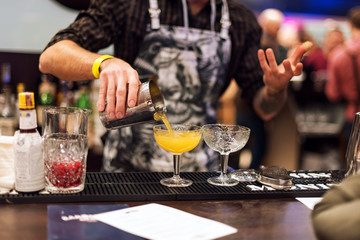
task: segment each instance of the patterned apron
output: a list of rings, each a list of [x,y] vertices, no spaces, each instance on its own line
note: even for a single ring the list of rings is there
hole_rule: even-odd
[[[211,0],[211,30],[191,29],[188,22],[188,10],[186,0],[182,0],[184,21],[184,27],[179,27],[160,25],[158,4],[157,0],[149,0],[150,6],[151,25],[149,25],[141,48],[133,67],[137,70],[140,76],[156,76],[158,85],[164,97],[167,110],[166,114],[171,124],[192,124],[201,126],[207,123],[216,123],[216,106],[225,82],[226,72],[230,57],[231,42],[228,33],[230,24],[229,13],[226,0],[223,0],[222,9],[222,28],[220,32],[215,32],[215,21],[216,7],[215,0]],[[173,171],[173,163],[172,154],[160,148],[155,141],[152,128],[154,124],[149,123],[113,130],[109,132],[104,148],[103,170],[107,172],[126,171]],[[181,171],[201,171],[218,170],[219,155],[212,150],[202,140],[194,150],[182,154]]]

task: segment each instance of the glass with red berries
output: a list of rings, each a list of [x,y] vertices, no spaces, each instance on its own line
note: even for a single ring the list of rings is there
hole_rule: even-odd
[[[88,138],[86,135],[78,134],[72,134],[57,133],[46,135],[44,139],[44,147],[45,179],[45,189],[51,193],[74,193],[82,191],[84,189],[86,170],[86,162],[88,150]]]
[[[43,110],[43,142],[45,173],[45,190],[51,193],[75,193],[80,192],[85,188],[86,168],[86,163],[88,151],[88,139],[87,132],[88,116],[91,111],[83,109],[70,107],[51,107]]]

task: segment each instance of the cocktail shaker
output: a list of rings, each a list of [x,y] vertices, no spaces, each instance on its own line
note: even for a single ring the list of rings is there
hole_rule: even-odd
[[[153,80],[148,80],[140,85],[138,95],[137,102],[136,106],[131,108],[127,107],[126,112],[124,117],[119,119],[109,119],[107,111],[105,105],[105,110],[99,114],[100,119],[104,127],[108,129],[113,129],[125,127],[135,125],[152,121],[154,121],[154,113],[159,112],[166,112],[166,108],[165,106],[164,99],[158,86]]]

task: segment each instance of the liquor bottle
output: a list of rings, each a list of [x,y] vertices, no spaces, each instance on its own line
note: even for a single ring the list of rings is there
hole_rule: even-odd
[[[45,108],[56,105],[55,104],[56,89],[56,85],[54,83],[50,81],[49,77],[50,76],[46,74],[42,74],[41,77],[41,82],[39,86],[39,100],[36,108],[37,112],[37,119],[38,126],[42,126],[42,110]]]
[[[5,118],[6,117],[14,117],[14,110],[12,104],[11,90],[10,81],[11,75],[10,68],[10,64],[8,63],[4,63],[2,66],[2,80],[4,85],[3,88],[5,100],[4,106],[1,112],[1,116]]]
[[[83,109],[88,109],[92,110],[92,103],[90,98],[89,93],[88,87],[84,85],[85,86],[81,86],[78,92],[79,94],[79,98],[78,98],[76,103],[76,107]],[[92,111],[88,119],[88,126],[89,148],[92,148],[94,140],[93,118]]]
[[[42,148],[42,139],[37,129],[37,123],[35,105],[34,96],[34,92],[24,92],[19,94],[19,110],[20,114],[19,125],[20,130],[15,132],[14,141],[14,151],[15,159],[14,163],[15,167],[15,190],[22,192],[34,192],[42,190],[45,184],[44,177],[44,164]]]
[[[25,92],[25,84],[21,82],[16,85],[17,92],[16,96],[17,96],[16,98],[14,107],[15,111],[15,115],[16,127],[15,129],[17,129],[19,125],[19,108],[16,106],[19,106],[19,98],[18,100],[19,93],[24,92]],[[14,135],[13,133],[12,135]],[[14,131],[15,133],[15,130]]]
[[[0,123],[1,133],[2,135],[13,136],[15,131],[16,123],[17,123],[15,115],[14,96],[12,96],[11,89],[10,81],[11,77],[11,65],[8,63],[3,63],[1,68],[2,76],[3,89],[4,101],[5,99],[4,104],[2,109],[0,113]]]
[[[61,107],[74,107],[74,95],[72,91],[73,83],[62,80],[61,79],[60,86],[60,90],[57,97],[57,105]]]

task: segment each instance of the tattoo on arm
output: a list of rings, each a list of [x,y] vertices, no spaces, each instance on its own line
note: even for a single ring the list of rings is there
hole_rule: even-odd
[[[269,119],[276,115],[281,109],[283,106],[286,100],[286,95],[287,97],[286,91],[280,93],[275,95],[267,95],[264,88],[260,90],[256,96],[255,103],[257,106],[256,108],[261,111],[260,116],[261,114],[264,119]]]

